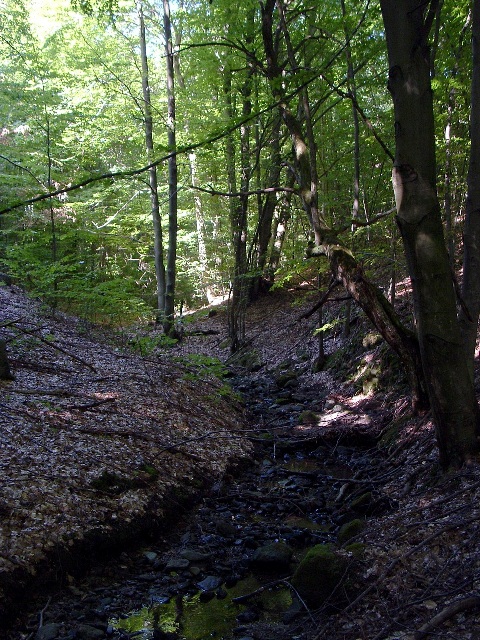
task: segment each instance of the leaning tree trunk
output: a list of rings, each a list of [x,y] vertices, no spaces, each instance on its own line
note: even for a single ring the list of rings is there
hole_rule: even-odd
[[[461,466],[478,448],[476,435],[477,419],[477,405],[473,386],[464,353],[459,326],[456,317],[456,299],[442,225],[440,206],[436,190],[435,139],[432,96],[427,39],[437,2],[420,3],[416,0],[381,0],[389,60],[389,87],[394,103],[396,146],[393,179],[397,210],[397,220],[403,240],[413,291],[415,314],[423,368],[435,424],[441,464],[444,468]]]
[[[279,104],[284,122],[290,134],[296,166],[299,191],[306,212],[315,234],[315,246],[309,249],[310,256],[326,256],[334,279],[342,284],[367,315],[387,342],[398,355],[408,376],[412,392],[412,404],[415,410],[424,409],[428,402],[425,394],[418,345],[415,335],[401,324],[395,312],[381,291],[367,279],[352,253],[342,242],[335,231],[328,226],[318,207],[316,188],[316,171],[312,167],[313,157],[297,117],[292,114],[282,89],[282,69],[278,63],[278,53],[273,35],[272,22],[276,0],[267,0],[262,10],[262,33],[267,62],[267,73],[272,92]]]

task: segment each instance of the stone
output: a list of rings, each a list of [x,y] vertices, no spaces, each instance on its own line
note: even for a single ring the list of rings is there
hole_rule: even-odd
[[[367,514],[371,509],[374,502],[372,492],[369,491],[362,494],[352,501],[350,505],[350,509],[354,512],[360,514]]]
[[[278,388],[282,389],[286,387],[288,383],[294,380],[297,380],[298,376],[296,372],[292,370],[289,370],[282,373],[275,378],[275,383]]]
[[[185,569],[189,567],[190,561],[185,558],[173,558],[168,561],[164,571],[177,571]]]
[[[207,576],[205,579],[197,583],[197,586],[203,591],[213,591],[219,587],[222,583],[222,579],[217,576]]]
[[[355,519],[350,521],[343,524],[338,533],[338,542],[341,546],[358,535],[364,530],[365,526],[365,521],[360,519]]]
[[[150,562],[154,562],[157,558],[158,554],[155,552],[148,551],[144,552],[144,557]]]
[[[343,590],[338,588],[345,575],[349,560],[337,553],[330,544],[318,544],[311,548],[300,563],[292,576],[291,583],[301,597],[310,606],[318,607],[334,596],[332,601],[338,601]]]
[[[218,534],[224,537],[233,537],[237,535],[237,529],[232,523],[227,520],[221,519],[215,519],[215,527]]]
[[[251,561],[252,565],[263,569],[267,569],[270,571],[275,571],[282,572],[288,569],[293,553],[292,549],[286,544],[282,542],[274,542],[257,548],[254,552]]]
[[[186,549],[180,552],[181,557],[188,560],[188,561],[198,563],[205,562],[211,559],[211,553],[202,553],[192,549]]]
[[[60,624],[54,623],[49,623],[39,628],[35,636],[35,640],[55,640],[58,636],[60,632]]]
[[[85,625],[83,624],[76,627],[76,640],[102,640],[105,636],[105,632],[90,625]]]

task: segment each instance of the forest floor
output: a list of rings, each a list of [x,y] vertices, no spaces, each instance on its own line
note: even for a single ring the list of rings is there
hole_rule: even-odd
[[[340,597],[333,597],[317,608],[303,602],[275,621],[257,617],[255,606],[248,606],[232,631],[233,637],[260,640],[416,640],[420,638],[480,639],[480,468],[477,460],[457,473],[442,474],[438,467],[434,432],[429,415],[411,416],[407,392],[394,359],[359,317],[352,325],[352,336],[346,341],[334,325],[325,341],[331,369],[311,372],[318,349],[315,318],[299,319],[317,300],[309,286],[272,293],[248,308],[246,331],[249,344],[242,360],[228,357],[225,309],[197,314],[185,324],[185,340],[166,351],[155,331],[127,331],[114,335],[57,312],[52,316],[16,288],[0,287],[2,332],[6,337],[15,380],[1,383],[0,454],[2,481],[0,486],[2,619],[14,611],[18,621],[6,636],[10,640],[96,638],[162,638],[112,626],[111,620],[166,593],[173,598],[214,575],[216,594],[228,575],[250,570],[256,550],[282,540],[294,548],[293,563],[285,574],[268,578],[290,586],[289,578],[306,546],[328,541],[349,561]],[[218,368],[213,356],[228,364],[236,390],[244,395],[244,404],[214,374]],[[338,540],[339,529],[351,520],[362,520],[362,529],[347,541]],[[196,500],[197,511],[186,510]],[[90,563],[93,573],[83,573]]]

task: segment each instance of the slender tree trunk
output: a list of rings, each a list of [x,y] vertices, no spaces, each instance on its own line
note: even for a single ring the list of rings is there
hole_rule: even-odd
[[[205,237],[205,226],[201,200],[197,192],[194,192],[194,202],[197,236],[197,241],[201,283],[204,294],[209,304],[213,299],[213,295],[208,281],[207,272],[207,253]],[[192,186],[196,187],[196,155],[192,152],[189,156],[190,174]]]
[[[474,360],[478,329],[478,322],[480,311],[480,2],[474,1],[473,9],[472,58],[473,56],[471,99],[470,129],[471,141],[469,169],[467,178],[468,186],[464,235],[464,250],[462,295],[464,304],[460,314],[460,322],[463,339],[465,356],[467,361],[471,379],[473,380]]]
[[[158,187],[157,166],[152,166],[149,170],[149,178],[151,209],[154,237],[154,262],[156,279],[157,299],[157,322],[163,316],[165,309],[165,273],[162,226],[158,194]],[[142,76],[143,107],[144,117],[145,141],[148,163],[154,162],[153,122],[149,81],[149,72],[146,45],[146,35],[142,1],[138,2],[137,6],[140,28],[140,45]]]
[[[174,63],[170,15],[170,7],[169,0],[163,0],[164,18],[164,28],[166,59],[167,83],[167,112],[168,144],[171,154],[168,161],[169,212],[168,239],[169,237],[167,259],[165,297],[165,309],[164,330],[167,335],[174,335],[175,286],[176,282],[176,261],[178,224],[177,219],[177,191],[178,187],[176,150],[175,111]]]
[[[477,403],[462,344],[459,326],[456,319],[456,301],[448,255],[446,250],[439,202],[436,189],[435,139],[432,96],[427,38],[435,14],[436,2],[418,4],[418,0],[381,0],[389,59],[389,87],[394,103],[396,146],[393,179],[397,210],[397,220],[403,241],[413,289],[415,311],[422,362],[435,424],[441,464],[444,468],[461,466],[478,448],[476,435],[477,419]]]
[[[272,237],[272,226],[274,215],[278,202],[276,193],[268,193],[265,198],[259,211],[258,234],[257,257],[257,265],[260,275],[256,280],[258,289],[259,280],[271,274],[266,274],[265,271],[267,262],[269,245]],[[279,185],[281,169],[280,138],[281,119],[279,114],[274,120],[270,141],[271,148],[270,159],[270,167],[268,172],[267,183],[267,187],[276,187]]]
[[[243,345],[245,338],[245,317],[249,291],[249,284],[247,276],[247,243],[248,209],[249,199],[247,193],[249,188],[251,173],[250,148],[250,125],[246,120],[240,129],[240,151],[241,175],[240,194],[232,222],[232,233],[235,259],[232,292],[229,308],[229,327],[230,347],[232,352],[236,351]],[[251,95],[252,91],[253,66],[247,60],[247,68],[242,90],[243,103],[242,114],[245,120],[250,116],[252,109]],[[253,40],[254,11],[250,10],[247,19],[246,29],[247,33],[246,42],[248,47]]]
[[[277,204],[274,214],[274,218],[272,232],[272,239],[270,251],[270,255],[268,265],[268,270],[273,281],[275,273],[279,266],[287,227],[291,216],[291,206],[292,192],[286,192]],[[292,172],[287,179],[287,186],[293,189],[294,181],[294,177]]]
[[[348,90],[352,103],[352,114],[354,129],[354,169],[353,192],[352,217],[352,229],[351,247],[354,251],[354,242],[355,222],[358,218],[359,214],[360,190],[360,137],[359,116],[356,106],[357,102],[355,76],[355,72],[352,60],[350,38],[346,22],[347,14],[345,4],[345,0],[341,0],[341,5],[346,46],[345,50],[347,65],[347,72]],[[350,334],[350,327],[352,302],[350,298],[346,303],[346,308],[343,335],[346,339]]]

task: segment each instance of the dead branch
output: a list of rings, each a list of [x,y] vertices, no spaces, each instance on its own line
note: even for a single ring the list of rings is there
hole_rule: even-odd
[[[462,611],[468,611],[480,609],[480,596],[471,596],[455,602],[446,607],[414,633],[414,640],[421,640],[427,636],[433,630]]]
[[[89,368],[91,371],[96,372],[96,368],[91,364],[85,360],[73,354],[52,342],[45,339],[36,332],[32,331],[16,326],[15,327],[16,330],[24,334],[29,335],[39,340],[41,343],[58,351]]]
[[[431,541],[445,533],[460,526],[465,526],[480,519],[478,515],[464,521],[460,524],[457,522],[448,524],[425,538],[419,543],[411,548],[404,554],[394,559],[385,567],[383,571],[376,580],[371,581],[369,585],[352,601],[344,608],[343,613],[347,612],[351,610],[390,575],[393,570],[397,565],[416,553],[424,547],[428,545]],[[324,637],[331,623],[327,623],[312,640],[320,640]],[[420,639],[425,636],[419,636]]]
[[[64,409],[71,410],[86,411],[92,408],[111,402],[116,402],[117,398],[108,398],[96,401],[87,404],[81,405],[67,405]]]
[[[287,586],[290,586],[285,579],[278,579],[261,586],[253,591],[243,595],[232,598],[232,602],[237,603],[242,603],[246,602],[257,595],[267,590],[277,586],[281,584],[287,584]]]
[[[326,303],[330,295],[335,288],[340,285],[339,281],[332,279],[327,289],[321,297],[319,301],[315,304],[313,308],[298,317],[297,321],[304,319],[308,319],[312,315]]]

